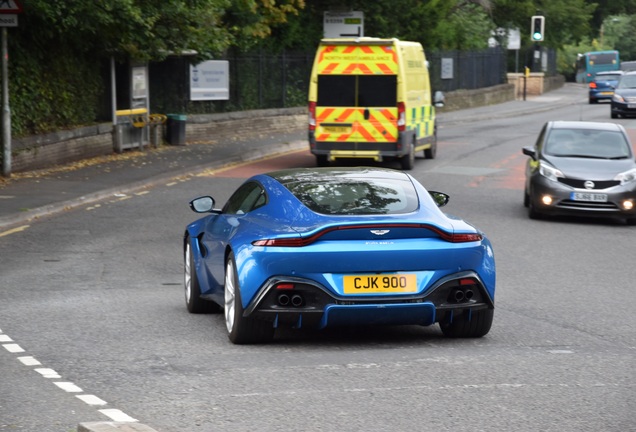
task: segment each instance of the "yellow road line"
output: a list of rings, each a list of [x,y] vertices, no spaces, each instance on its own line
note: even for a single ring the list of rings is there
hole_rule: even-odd
[[[17,227],[13,229],[4,232],[0,232],[0,237],[1,237],[9,235],[23,231],[30,227],[30,225],[25,225],[23,226]]]

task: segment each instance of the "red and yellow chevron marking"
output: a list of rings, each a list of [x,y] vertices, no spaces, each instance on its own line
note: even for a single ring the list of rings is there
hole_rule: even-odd
[[[319,47],[318,62],[318,74],[397,74],[398,69],[397,60],[397,54],[391,46],[369,45],[328,45]]]
[[[317,132],[316,139],[319,141],[342,142],[355,142],[359,141],[370,142],[393,142],[397,141],[397,114],[396,109],[380,109],[370,112],[367,119],[364,118],[364,108],[344,108],[342,109],[332,108],[317,109]],[[326,126],[322,125],[325,122]]]

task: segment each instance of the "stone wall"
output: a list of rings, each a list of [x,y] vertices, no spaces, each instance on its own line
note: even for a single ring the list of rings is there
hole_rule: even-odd
[[[441,112],[445,112],[476,107],[497,104],[509,101],[514,100],[514,85],[510,84],[504,84],[481,89],[471,90],[458,90],[451,92],[445,94],[445,106],[437,109]]]
[[[537,96],[549,91],[562,87],[565,82],[565,78],[561,75],[546,77],[544,73],[530,73],[524,82],[524,73],[507,73],[508,82],[514,86],[514,94],[516,99],[519,100],[523,99],[524,95],[524,84],[526,97]]]
[[[113,147],[112,124],[101,124],[93,126],[84,127],[12,140],[11,172],[20,172],[46,168],[51,166],[113,153]]]

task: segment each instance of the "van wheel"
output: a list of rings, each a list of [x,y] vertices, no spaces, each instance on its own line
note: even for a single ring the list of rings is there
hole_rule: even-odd
[[[411,170],[414,168],[415,158],[415,151],[413,143],[409,143],[409,150],[407,154],[401,158],[401,165],[403,170]]]
[[[326,155],[316,155],[316,165],[319,167],[324,167],[328,166],[328,162],[327,157]]]
[[[436,155],[437,147],[437,131],[435,127],[435,133],[434,131],[433,139],[431,143],[431,147],[427,149],[424,150],[424,155],[426,159],[435,159]]]

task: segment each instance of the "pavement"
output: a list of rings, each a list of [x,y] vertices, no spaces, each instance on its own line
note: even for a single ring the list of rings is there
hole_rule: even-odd
[[[261,137],[243,141],[203,142],[191,143],[184,146],[165,146],[89,159],[43,170],[13,174],[8,178],[0,177],[0,236],[18,232],[39,219],[116,196],[129,194],[177,179],[273,156],[308,149],[306,129],[273,136]],[[587,102],[587,94],[583,85],[567,84],[561,88],[540,96],[494,105],[449,112],[438,112],[438,124],[443,127],[461,123],[516,116],[555,109],[564,106]],[[157,432],[150,427],[139,423],[132,423],[103,421],[79,424],[77,432]]]
[[[185,176],[195,176],[203,172],[260,159],[270,156],[308,149],[306,130],[299,130],[273,136],[255,137],[251,140],[235,141],[230,140],[190,143],[184,146],[173,146],[167,145],[89,159],[37,171],[14,173],[8,178],[0,177],[0,236],[19,230],[38,219],[109,198],[132,193]],[[515,116],[523,114],[543,111],[587,101],[587,94],[581,85],[567,83],[562,88],[534,97],[493,105],[448,112],[438,111],[438,124],[442,127],[460,123]]]

